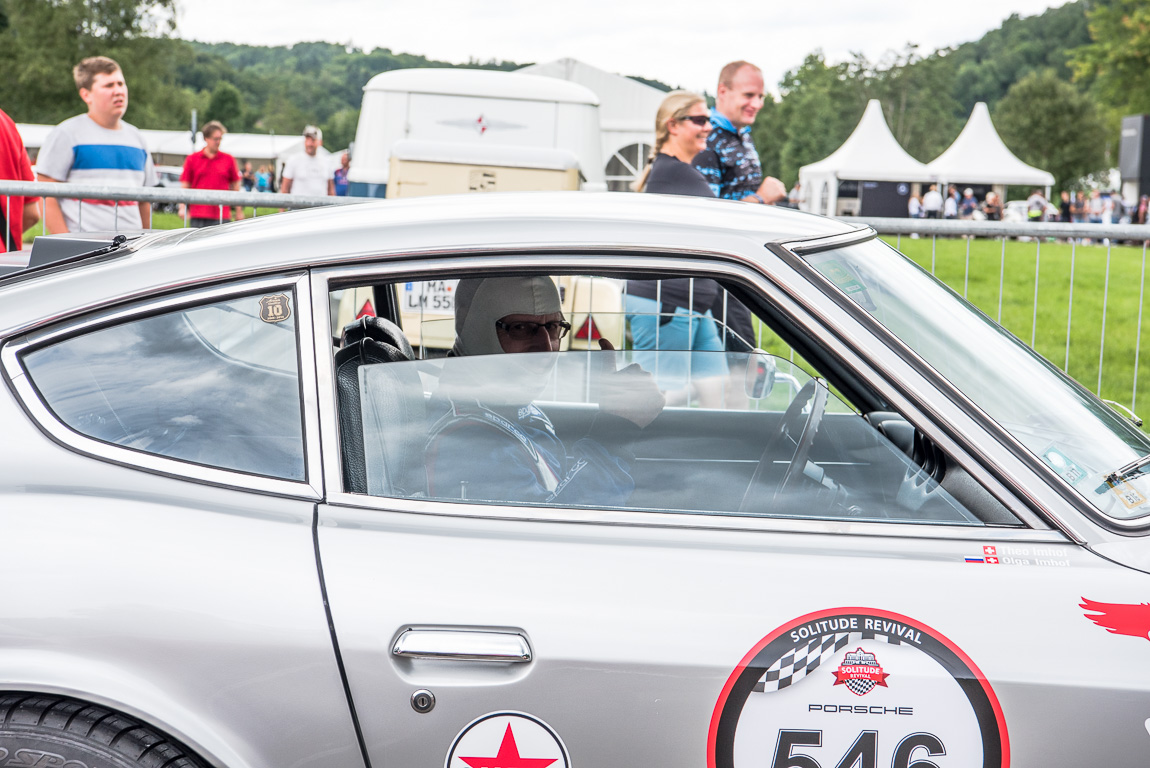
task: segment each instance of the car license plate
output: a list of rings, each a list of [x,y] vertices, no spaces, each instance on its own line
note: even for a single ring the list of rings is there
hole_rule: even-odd
[[[443,281],[409,282],[403,284],[402,299],[402,311],[411,313],[423,312],[441,314],[454,314],[454,297],[458,280],[443,280]]]

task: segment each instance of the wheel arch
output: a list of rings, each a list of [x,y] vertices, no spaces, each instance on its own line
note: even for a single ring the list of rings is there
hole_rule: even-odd
[[[239,739],[226,723],[207,720],[186,703],[151,684],[129,670],[90,659],[75,658],[65,654],[37,652],[33,654],[0,655],[0,670],[4,670],[0,691],[0,696],[18,695],[59,697],[108,709],[151,728],[183,746],[205,765],[215,768],[256,768],[243,755],[243,749],[235,742]]]

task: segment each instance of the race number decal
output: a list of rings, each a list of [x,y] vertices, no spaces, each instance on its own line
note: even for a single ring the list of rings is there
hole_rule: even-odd
[[[1009,746],[1004,717],[994,692],[974,663],[948,639],[924,625],[899,614],[864,608],[839,608],[808,614],[774,630],[749,652],[730,676],[716,704],[708,736],[708,768],[967,768],[1008,768]]]

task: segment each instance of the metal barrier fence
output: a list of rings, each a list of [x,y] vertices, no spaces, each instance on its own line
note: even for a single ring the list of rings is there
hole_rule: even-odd
[[[886,219],[848,219],[873,226],[884,238],[1071,376],[1122,411],[1133,411],[1148,395],[1145,376],[1140,377],[1147,253],[1150,225],[964,221],[960,220]]]
[[[1101,397],[1132,410],[1149,395],[1150,370],[1140,376],[1147,245],[1150,240],[1150,226],[847,217],[845,222],[871,226],[885,239],[1024,341]],[[363,203],[369,199],[349,197],[308,197],[270,193],[121,187],[0,181],[0,195],[136,201],[163,204],[198,204],[262,208],[291,209]],[[41,200],[41,223],[46,218]]]
[[[260,208],[297,209],[368,202],[367,198],[331,197],[313,197],[272,193],[220,191],[166,188],[162,187],[132,188],[96,185],[21,182],[0,180],[0,196],[40,197],[40,231],[46,235],[45,197],[88,200],[127,201],[171,205],[186,204],[219,205],[223,207],[252,207],[257,215]],[[11,197],[5,197],[5,220],[11,220]],[[80,205],[81,223],[84,206]],[[188,226],[188,218],[185,214],[184,225]]]

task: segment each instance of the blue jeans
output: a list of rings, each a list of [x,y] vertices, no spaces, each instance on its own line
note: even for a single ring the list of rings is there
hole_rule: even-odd
[[[662,390],[685,388],[688,377],[698,379],[725,376],[728,371],[724,345],[710,311],[701,315],[682,307],[676,308],[673,318],[659,317],[660,303],[651,299],[627,294],[625,308],[630,325],[635,359],[642,367],[655,375]]]

